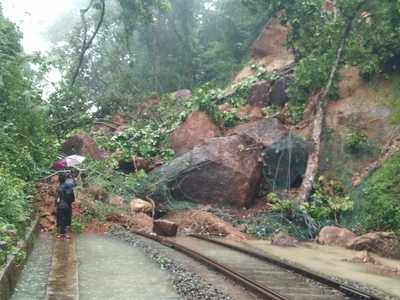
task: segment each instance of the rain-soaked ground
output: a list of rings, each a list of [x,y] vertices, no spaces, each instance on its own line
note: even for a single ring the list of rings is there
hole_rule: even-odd
[[[134,248],[123,242],[108,237],[92,235],[83,235],[78,237],[77,242],[77,253],[79,264],[79,278],[80,300],[110,300],[139,299],[147,300],[161,299],[165,300],[180,299],[172,285],[169,279],[166,271],[160,270],[159,266],[138,249]]]
[[[89,235],[82,235],[76,238],[76,250],[79,272],[79,300],[120,300],[131,299],[146,300],[163,299],[167,300],[180,299],[173,286],[167,272],[163,270],[139,249],[130,246],[122,241],[103,236]],[[62,277],[69,277],[60,275],[68,273],[69,265],[75,263],[66,259],[63,265],[64,257],[52,258],[52,254],[62,256],[69,244],[73,247],[72,241],[60,241],[54,242],[51,236],[42,234],[38,239],[25,267],[13,296],[11,300],[39,300],[46,299],[46,293],[51,291],[62,294],[53,296],[47,299],[55,299],[59,300],[58,296],[63,295],[64,284],[52,283],[52,280]],[[77,296],[71,296],[68,290],[62,299],[75,299]],[[56,271],[55,265],[60,265],[61,271]],[[57,251],[58,247],[62,250]]]
[[[396,270],[400,270],[400,261],[396,260],[386,259],[370,254],[376,261],[375,264],[367,263],[356,263],[351,260],[358,255],[356,251],[346,249],[337,247],[322,246],[314,243],[304,243],[295,248],[290,247],[286,248],[270,245],[270,241],[250,240],[243,242],[231,242],[239,246],[254,248],[264,251],[268,255],[276,257],[310,270],[328,276],[335,277],[344,281],[352,282],[367,288],[372,287],[391,295],[397,299],[400,299],[400,275],[389,275],[381,274],[382,267],[385,267]]]
[[[53,244],[52,237],[47,234],[40,234],[36,242],[33,250],[21,275],[20,280],[13,295],[12,300],[40,300],[44,299],[46,294],[47,282],[51,267],[51,263]]]

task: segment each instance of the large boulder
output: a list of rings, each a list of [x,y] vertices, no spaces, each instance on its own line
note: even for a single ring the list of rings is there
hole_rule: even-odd
[[[270,21],[260,34],[252,46],[252,58],[262,58],[268,56],[281,56],[291,54],[291,51],[287,49],[286,45],[287,37],[290,31],[290,28],[282,25],[278,18],[274,18],[271,22]]]
[[[286,90],[288,85],[289,79],[285,77],[282,77],[274,81],[263,80],[256,82],[251,88],[249,93],[248,104],[260,107],[265,107],[270,105],[274,105],[279,107],[283,107],[287,103],[289,99]]]
[[[288,133],[288,131],[284,125],[277,119],[273,118],[269,119],[264,119],[244,124],[239,125],[234,128],[227,133],[230,134],[235,134],[248,137],[252,139],[256,143],[261,144],[265,149],[277,143],[286,137]]]
[[[230,133],[248,136],[256,142],[264,147],[262,155],[264,167],[263,174],[267,182],[277,188],[286,188],[289,182],[291,187],[296,187],[300,185],[306,169],[308,154],[311,148],[309,144],[301,138],[293,134],[290,134],[284,125],[278,119],[272,118],[257,121],[237,126]]]
[[[295,62],[294,52],[286,47],[287,36],[291,29],[288,27],[282,25],[278,17],[271,20],[260,33],[258,37],[252,46],[252,61],[242,69],[233,81],[233,84],[237,84],[255,73],[251,65],[256,64],[263,66],[267,72],[273,72],[284,68]]]
[[[195,111],[190,114],[184,123],[173,132],[170,137],[170,141],[171,147],[175,152],[178,156],[183,154],[191,150],[196,146],[203,144],[212,138],[216,137],[220,135],[220,131],[217,127],[204,112]]]
[[[291,134],[267,148],[263,153],[263,161],[264,165],[263,172],[264,177],[268,185],[279,189],[296,188],[301,185],[306,170],[309,153],[311,149],[311,144],[300,137],[293,134]]]
[[[166,220],[155,220],[153,224],[153,231],[158,235],[162,236],[171,237],[176,236],[178,228],[178,226],[176,223]]]
[[[288,78],[283,77],[281,78],[276,80],[272,85],[269,97],[269,103],[272,105],[279,106],[277,107],[282,107],[287,103],[289,99],[286,91],[288,84]]]
[[[89,136],[85,134],[76,134],[67,139],[62,145],[61,150],[64,154],[69,155],[73,155],[75,154],[84,156],[88,156],[96,160],[101,160],[105,158],[105,154],[98,148],[94,140]]]
[[[327,226],[322,228],[317,238],[317,242],[320,244],[325,245],[332,246],[347,247],[345,246],[357,236],[354,233],[347,229],[333,226]]]
[[[251,87],[248,99],[248,103],[251,105],[260,107],[264,107],[270,105],[271,82],[272,81],[262,80],[257,82]]]
[[[160,178],[160,182],[166,182],[174,197],[178,199],[183,199],[206,204],[216,204],[214,203],[226,204],[239,207],[250,205],[256,192],[261,176],[261,171],[260,156],[262,149],[259,148],[253,140],[245,136],[233,135],[228,137],[213,138],[206,144],[196,147],[191,151],[177,158],[167,165],[161,167],[156,173]]]
[[[366,250],[380,255],[386,257],[396,258],[399,259],[400,257],[400,242],[394,233],[388,232],[372,232],[355,238],[349,241],[346,246],[350,249],[362,251]]]

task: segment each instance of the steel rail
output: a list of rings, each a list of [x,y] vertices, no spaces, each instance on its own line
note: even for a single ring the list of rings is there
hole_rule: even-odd
[[[278,266],[284,269],[292,271],[302,276],[313,280],[326,285],[341,292],[346,295],[360,299],[377,300],[382,299],[367,293],[358,289],[348,286],[337,281],[304,269],[290,264],[285,262],[254,251],[230,244],[214,239],[208,237],[208,236],[193,234],[189,236],[225,247],[248,255],[259,259]]]
[[[276,300],[288,300],[288,299],[272,289],[266,286],[260,284],[248,278],[244,275],[216,261],[193,250],[172,241],[153,235],[138,231],[131,231],[132,233],[155,241],[167,247],[171,248],[180,252],[212,268],[218,272],[223,274],[236,282],[242,286],[257,294],[263,298],[261,299]]]

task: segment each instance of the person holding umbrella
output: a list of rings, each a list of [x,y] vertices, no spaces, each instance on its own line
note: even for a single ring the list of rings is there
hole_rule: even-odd
[[[57,238],[64,239],[69,239],[70,237],[67,233],[67,227],[71,227],[72,215],[72,204],[75,200],[74,190],[73,190],[76,184],[74,180],[69,173],[66,177],[65,173],[59,173],[59,180],[60,184],[57,191],[56,200],[57,229],[58,231]]]

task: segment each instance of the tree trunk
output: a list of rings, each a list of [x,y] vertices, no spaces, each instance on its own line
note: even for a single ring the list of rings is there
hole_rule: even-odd
[[[362,1],[352,17],[348,19],[346,26],[341,39],[340,45],[337,51],[336,59],[332,67],[328,82],[322,93],[317,95],[317,103],[313,127],[312,137],[313,149],[309,155],[305,175],[297,199],[304,202],[308,200],[312,191],[315,178],[318,172],[321,150],[321,143],[325,119],[325,112],[328,99],[328,95],[339,67],[345,45],[351,33],[353,21],[361,8],[366,1]]]

